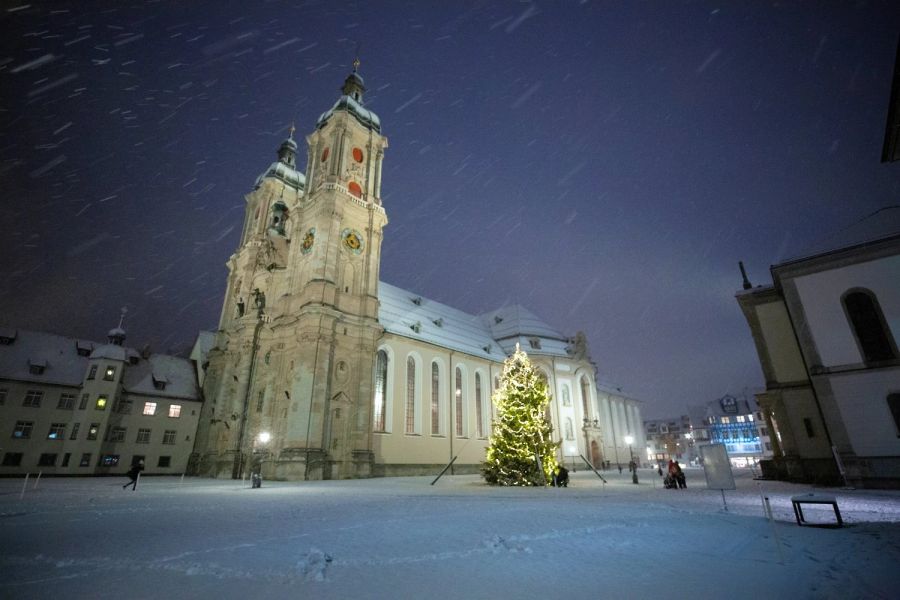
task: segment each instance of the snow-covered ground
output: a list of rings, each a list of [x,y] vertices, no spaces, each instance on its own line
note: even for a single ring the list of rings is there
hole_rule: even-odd
[[[260,490],[241,482],[186,478],[145,478],[136,492],[122,490],[124,478],[44,479],[21,499],[22,479],[0,479],[0,598],[524,598],[896,598],[900,589],[900,492],[852,490],[816,490],[836,494],[846,526],[840,530],[796,526],[789,496],[813,490],[807,486],[753,481],[748,472],[738,473],[738,490],[726,492],[728,511],[723,510],[720,492],[706,489],[702,470],[687,470],[688,490],[663,490],[657,474],[641,470],[641,484],[635,487],[627,474],[606,474],[610,484],[604,485],[589,471],[573,473],[569,489],[488,488],[475,476],[446,476],[432,487],[430,477],[288,483],[266,481]],[[769,497],[777,520],[774,525],[763,517],[761,493]],[[828,513],[809,510],[809,519],[827,521]]]

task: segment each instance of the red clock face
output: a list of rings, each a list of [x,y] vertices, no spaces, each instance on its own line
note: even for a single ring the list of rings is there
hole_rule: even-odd
[[[330,148],[326,147],[323,152],[321,157],[321,161],[324,162],[326,161],[329,155]]]
[[[355,182],[350,182],[348,185],[348,191],[357,198],[361,198],[362,194],[362,190],[359,184]]]
[[[357,163],[361,163],[363,160],[363,153],[361,149],[357,148],[353,148],[352,153],[354,159]]]

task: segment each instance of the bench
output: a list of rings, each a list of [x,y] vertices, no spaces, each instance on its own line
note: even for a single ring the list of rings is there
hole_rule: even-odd
[[[798,526],[806,525],[824,527],[833,527],[837,528],[842,527],[843,523],[837,502],[834,496],[823,494],[810,493],[790,497]],[[815,523],[810,523],[805,520],[802,509],[802,504],[817,504],[832,505],[836,518],[836,523],[825,523],[821,524]]]

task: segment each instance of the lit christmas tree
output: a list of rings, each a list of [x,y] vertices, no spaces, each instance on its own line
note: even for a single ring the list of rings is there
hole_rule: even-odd
[[[550,400],[546,382],[531,363],[526,353],[520,350],[517,344],[516,352],[505,361],[499,389],[494,393],[493,400],[497,408],[497,415],[482,471],[483,478],[490,484],[509,486],[543,486],[548,484],[557,465],[555,455],[559,443],[552,442],[552,426],[545,414]]]

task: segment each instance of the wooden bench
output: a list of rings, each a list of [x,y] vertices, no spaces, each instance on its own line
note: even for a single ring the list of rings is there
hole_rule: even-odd
[[[837,502],[834,496],[823,494],[810,493],[791,497],[792,506],[799,526],[805,525],[823,527],[833,527],[837,528],[842,527],[843,523]],[[810,523],[805,520],[802,509],[802,504],[823,504],[832,506],[837,519],[836,523]]]

